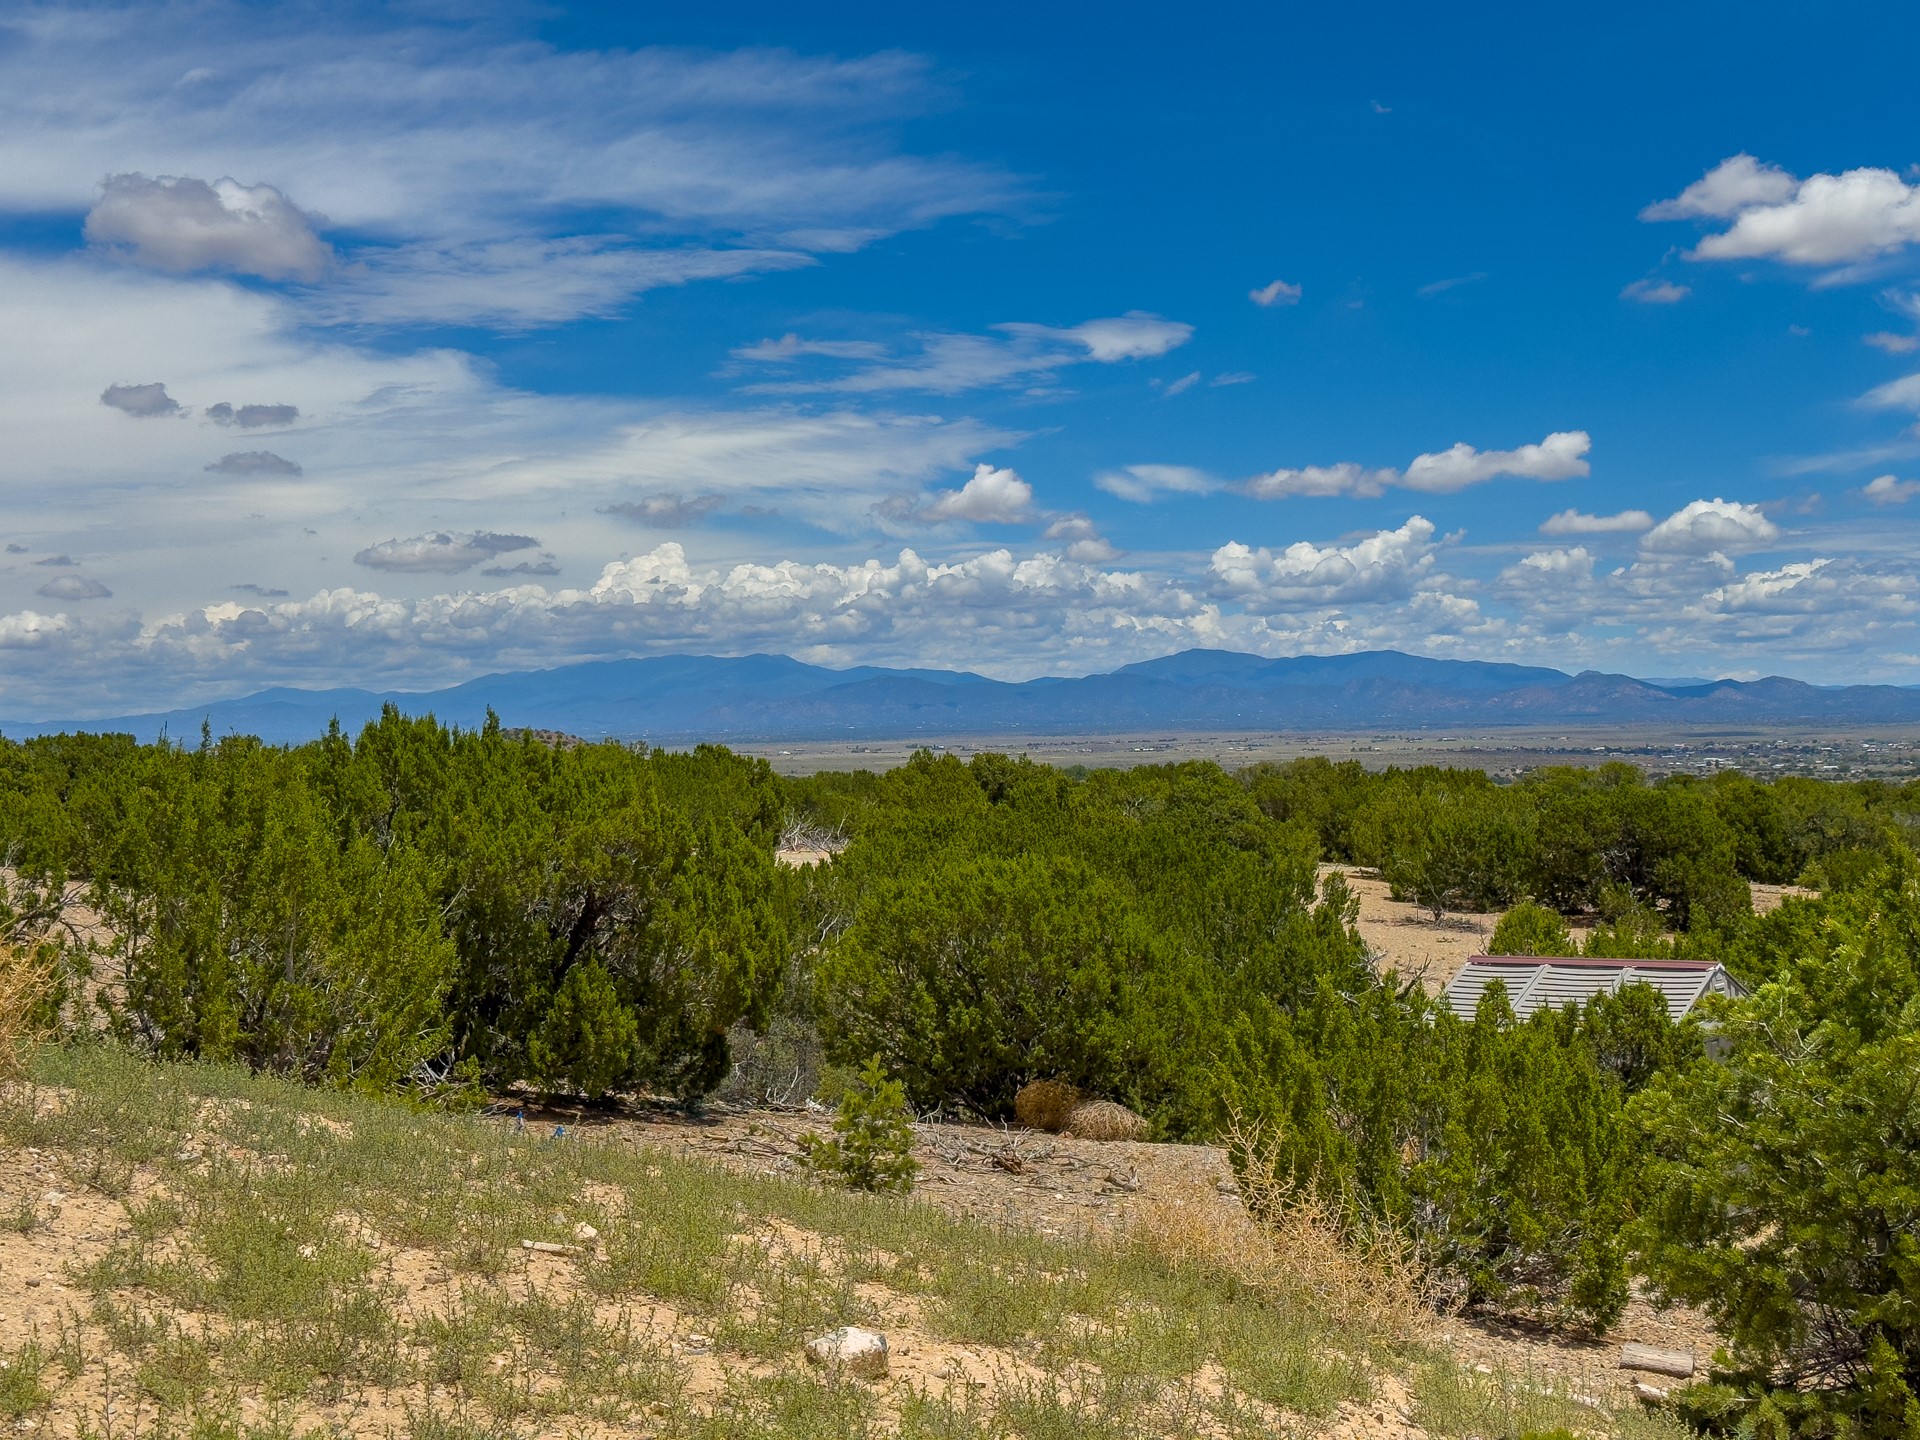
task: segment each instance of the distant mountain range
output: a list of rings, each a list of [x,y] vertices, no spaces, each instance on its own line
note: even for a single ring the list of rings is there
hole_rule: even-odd
[[[998,682],[972,673],[869,667],[833,671],[780,656],[674,656],[578,664],[552,670],[488,675],[445,690],[420,693],[279,689],[172,711],[83,721],[0,722],[0,733],[14,738],[76,730],[193,739],[205,721],[216,735],[245,732],[278,744],[313,739],[336,717],[352,732],[390,704],[458,726],[478,727],[491,707],[506,725],[678,744],[699,740],[774,741],[1166,731],[1351,731],[1503,726],[1646,724],[1672,726],[1901,723],[1920,721],[1920,690],[1888,686],[1819,687],[1788,679],[1652,683],[1621,675],[1414,656],[1392,651],[1271,659],[1224,651],[1192,650],[1085,678]]]

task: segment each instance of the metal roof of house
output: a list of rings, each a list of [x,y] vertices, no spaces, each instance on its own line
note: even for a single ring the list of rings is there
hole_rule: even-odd
[[[1440,997],[1461,1019],[1472,1020],[1481,998],[1496,979],[1503,982],[1515,1017],[1524,1020],[1540,1010],[1583,1004],[1597,994],[1613,994],[1629,984],[1648,984],[1663,995],[1671,1018],[1678,1022],[1707,994],[1744,996],[1748,991],[1718,963],[1702,961],[1515,956],[1472,956],[1447,984]]]

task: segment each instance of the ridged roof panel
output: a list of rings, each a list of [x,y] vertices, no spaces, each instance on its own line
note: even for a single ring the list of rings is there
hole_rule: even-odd
[[[1648,984],[1663,996],[1671,1019],[1681,1020],[1707,992],[1739,996],[1747,992],[1722,966],[1708,962],[1587,959],[1582,957],[1474,957],[1455,975],[1442,992],[1442,1000],[1459,1018],[1471,1020],[1483,996],[1495,981],[1503,981],[1516,1017],[1524,1020],[1540,1010],[1584,1005],[1596,995],[1615,992],[1631,984]]]

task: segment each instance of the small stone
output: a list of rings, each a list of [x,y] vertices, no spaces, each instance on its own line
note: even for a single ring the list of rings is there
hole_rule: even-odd
[[[38,1277],[28,1277],[26,1283],[29,1288],[39,1288],[42,1284],[42,1280]]]
[[[961,1373],[960,1368],[950,1359],[942,1362],[932,1371],[933,1378],[941,1380],[950,1380],[958,1377]]]
[[[575,1239],[583,1243],[590,1243],[598,1238],[600,1232],[593,1226],[584,1221],[574,1226],[572,1233]]]
[[[883,1333],[859,1327],[843,1327],[812,1339],[806,1346],[810,1363],[838,1368],[858,1378],[881,1379],[888,1375],[888,1343]]]
[[[56,1190],[50,1190],[42,1198],[42,1203],[50,1207],[57,1207],[64,1203],[67,1197],[63,1192]]]
[[[1638,1399],[1649,1404],[1660,1404],[1666,1401],[1669,1393],[1666,1389],[1643,1382],[1635,1381],[1632,1386],[1633,1392]]]
[[[527,1239],[523,1239],[521,1245],[523,1249],[541,1254],[564,1255],[573,1255],[578,1253],[577,1246]]]

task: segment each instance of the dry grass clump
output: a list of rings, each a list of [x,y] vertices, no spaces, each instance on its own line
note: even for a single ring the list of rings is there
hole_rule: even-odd
[[[1439,1293],[1412,1240],[1382,1222],[1346,1220],[1327,1199],[1288,1177],[1280,1167],[1277,1147],[1260,1130],[1235,1123],[1226,1139],[1239,1161],[1241,1203],[1202,1191],[1142,1196],[1133,1209],[1132,1233],[1139,1242],[1175,1264],[1228,1273],[1246,1285],[1292,1303],[1311,1304],[1339,1326],[1391,1340],[1416,1339],[1433,1319]]]
[[[37,1010],[51,980],[51,968],[40,956],[21,946],[0,945],[0,1083],[23,1078],[28,1051],[38,1037]]]
[[[1102,1141],[1146,1139],[1148,1121],[1123,1105],[1090,1097],[1065,1080],[1048,1079],[1030,1082],[1017,1092],[1014,1104],[1016,1120],[1025,1127],[1049,1133],[1062,1133],[1076,1138]]]
[[[1015,1118],[1024,1127],[1049,1133],[1057,1133],[1064,1129],[1076,1107],[1086,1098],[1076,1087],[1062,1080],[1050,1079],[1030,1082],[1017,1092],[1014,1103]]]
[[[1096,1100],[1079,1103],[1072,1108],[1060,1130],[1071,1137],[1099,1141],[1144,1141],[1148,1132],[1148,1121],[1126,1107],[1110,1101]]]

